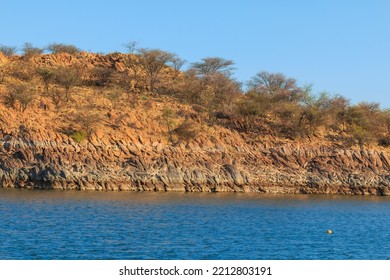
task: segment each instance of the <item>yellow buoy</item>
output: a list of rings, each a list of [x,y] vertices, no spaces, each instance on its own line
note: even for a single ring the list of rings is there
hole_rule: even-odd
[[[332,230],[327,230],[327,234],[332,234]]]

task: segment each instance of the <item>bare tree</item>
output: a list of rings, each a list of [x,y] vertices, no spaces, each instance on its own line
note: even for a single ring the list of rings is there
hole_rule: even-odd
[[[81,81],[80,72],[77,68],[69,67],[60,67],[55,70],[55,79],[56,83],[63,87],[65,91],[66,99],[68,101],[70,100],[71,96],[71,90],[73,87],[78,85]]]
[[[103,119],[101,115],[98,113],[93,112],[89,111],[84,111],[86,112],[79,112],[79,113],[75,115],[74,120],[81,128],[83,132],[85,132],[88,139],[89,139],[97,126],[101,123]]]
[[[34,100],[35,98],[35,92],[33,87],[27,83],[21,82],[22,83],[17,83],[11,84],[7,86],[8,91],[6,95],[4,97],[4,101],[6,105],[16,109],[16,108],[17,101],[21,110],[23,113]]]
[[[131,41],[127,43],[126,43],[123,45],[126,49],[129,54],[133,54],[136,50],[136,48],[138,44],[139,43],[135,41]]]

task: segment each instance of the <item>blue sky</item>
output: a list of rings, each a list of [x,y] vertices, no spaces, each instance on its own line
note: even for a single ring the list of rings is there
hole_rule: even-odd
[[[220,0],[198,0],[194,1],[176,0],[155,1],[151,0],[137,1],[129,0],[93,1],[85,0],[52,1],[40,0],[29,1],[13,0],[1,0],[0,24],[3,28],[0,34],[0,44],[21,47],[24,42],[30,42],[39,47],[43,47],[52,42],[73,44],[87,51],[100,52],[125,51],[123,44],[130,41],[138,41],[140,47],[157,48],[174,52],[191,63],[209,56],[218,56],[235,61],[236,67],[235,77],[239,80],[245,82],[260,71],[281,72],[290,77],[297,79],[300,85],[313,84],[313,92],[327,91],[333,94],[342,94],[356,103],[361,101],[380,102],[384,108],[390,108],[390,16],[390,1],[384,0],[356,1],[338,0],[289,0],[242,0],[238,1]]]

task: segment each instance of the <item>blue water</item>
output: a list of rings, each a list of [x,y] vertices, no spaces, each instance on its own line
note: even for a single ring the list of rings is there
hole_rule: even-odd
[[[176,193],[130,192],[97,192],[5,190],[0,188],[0,259],[390,259],[390,198],[382,197],[370,197],[287,195]],[[334,231],[331,235],[326,234],[327,229]]]

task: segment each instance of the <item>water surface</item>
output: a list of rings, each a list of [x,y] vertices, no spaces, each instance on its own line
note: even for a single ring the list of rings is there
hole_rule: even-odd
[[[390,198],[381,197],[237,194],[127,192],[45,191],[10,190],[0,189],[0,259],[390,259]],[[327,229],[334,231],[331,235],[326,234]]]

